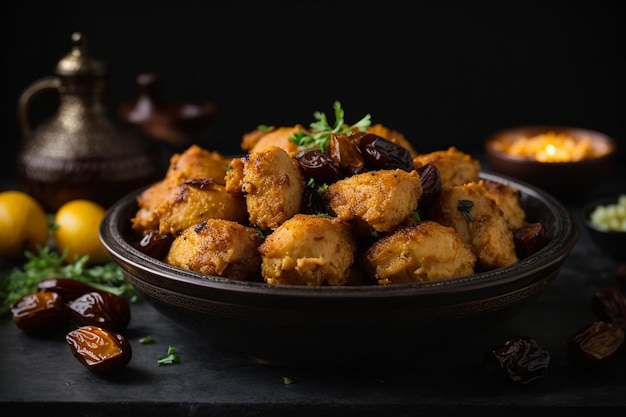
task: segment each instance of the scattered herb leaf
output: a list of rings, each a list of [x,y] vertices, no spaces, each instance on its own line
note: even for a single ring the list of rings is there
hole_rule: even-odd
[[[469,222],[470,222],[474,221],[470,213],[471,209],[473,208],[474,204],[472,201],[468,200],[458,200],[457,205],[457,210],[464,214],[464,215]]]
[[[283,382],[285,385],[289,385],[293,383],[293,382],[292,378],[284,376],[283,378]]]
[[[178,363],[180,362],[180,358],[178,354],[175,352],[175,348],[173,346],[169,346],[167,352],[166,356],[162,356],[157,359],[157,364],[158,366],[171,364]]]
[[[140,345],[141,344],[149,344],[154,343],[154,339],[152,336],[149,336],[141,338],[139,340]]]

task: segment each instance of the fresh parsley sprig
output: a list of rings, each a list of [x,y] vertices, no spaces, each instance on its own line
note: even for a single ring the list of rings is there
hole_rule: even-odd
[[[53,250],[48,246],[44,246],[37,254],[25,251],[26,262],[21,268],[15,267],[4,276],[0,276],[0,317],[7,315],[12,304],[23,296],[35,292],[40,281],[51,278],[64,278],[75,279],[90,285],[95,288],[126,297],[131,302],[138,302],[138,294],[130,284],[126,282],[119,266],[112,262],[94,265],[88,265],[89,256],[84,256],[72,262],[66,262],[66,251],[60,253]]]
[[[169,346],[167,351],[167,355],[161,356],[157,359],[157,365],[159,366],[172,364],[181,362],[180,361],[180,357],[178,353],[176,353],[175,349],[173,346]]]
[[[365,131],[371,124],[371,116],[369,113],[356,123],[352,125],[346,125],[344,118],[345,114],[339,101],[335,101],[333,106],[335,117],[335,123],[331,126],[325,113],[317,111],[313,114],[316,121],[310,124],[310,131],[306,132],[302,131],[294,133],[290,139],[294,143],[300,147],[307,148],[318,148],[324,153],[328,147],[331,134],[338,133],[349,134],[354,131]]]

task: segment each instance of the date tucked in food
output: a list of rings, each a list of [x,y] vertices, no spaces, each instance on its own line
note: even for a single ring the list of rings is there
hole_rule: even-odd
[[[511,381],[522,384],[538,383],[543,379],[550,362],[550,354],[549,350],[534,338],[525,336],[516,336],[507,340],[502,344],[495,347],[485,355],[485,368],[490,372],[508,377]]]

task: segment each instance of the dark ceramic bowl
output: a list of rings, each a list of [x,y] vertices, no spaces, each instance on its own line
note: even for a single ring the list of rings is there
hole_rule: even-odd
[[[597,199],[586,204],[582,210],[582,221],[587,232],[594,243],[607,255],[618,261],[626,261],[626,232],[611,230],[605,230],[598,227],[591,221],[591,213],[599,206],[604,206],[617,203],[618,196]]]
[[[371,286],[335,287],[277,286],[260,283],[243,282],[195,273],[172,266],[150,257],[135,249],[129,242],[131,238],[130,221],[137,209],[136,198],[141,190],[125,197],[109,209],[100,227],[100,238],[113,259],[122,269],[128,282],[165,316],[198,335],[198,342],[206,341],[252,358],[260,363],[297,366],[306,365],[367,365],[410,359],[450,344],[457,345],[467,337],[476,337],[482,331],[505,321],[516,314],[551,284],[578,239],[577,224],[562,204],[545,192],[514,180],[484,172],[481,177],[513,185],[521,191],[522,204],[530,221],[538,221],[544,225],[548,244],[538,252],[509,267],[438,282]]]
[[[556,196],[569,198],[579,196],[596,185],[607,176],[612,167],[616,150],[616,144],[614,140],[606,135],[599,132],[575,127],[543,125],[533,125],[510,128],[500,131],[494,134],[485,142],[484,146],[489,170],[530,183]],[[563,133],[576,140],[590,139],[592,148],[602,156],[573,162],[543,162],[505,152],[503,148],[516,141],[525,138],[531,138],[548,132]]]

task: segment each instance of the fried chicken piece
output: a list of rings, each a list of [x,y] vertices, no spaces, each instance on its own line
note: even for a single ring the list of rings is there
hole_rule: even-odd
[[[408,140],[402,133],[395,130],[390,129],[381,124],[376,124],[371,126],[366,129],[367,133],[372,133],[384,138],[408,150],[412,154],[410,155],[414,157],[418,155],[418,153],[416,150]]]
[[[400,228],[393,233],[377,240],[364,252],[360,262],[370,277],[377,281],[380,285],[433,281],[473,274],[476,258],[469,245],[463,242],[453,228],[445,226],[433,221],[422,221],[413,225]]]
[[[131,229],[141,235],[144,235],[151,231],[155,231],[159,229],[159,217],[156,209],[163,198],[163,195],[167,193],[170,183],[162,179],[146,189],[138,195],[137,199],[138,209],[134,217],[131,218]]]
[[[268,131],[257,129],[243,135],[241,144],[241,148],[249,153],[254,153],[262,151],[271,146],[276,146],[282,148],[291,156],[298,152],[299,148],[291,139],[292,135],[297,132],[306,130],[302,125],[298,124],[290,127],[285,126],[272,129]]]
[[[180,235],[175,238],[165,259],[168,264],[204,274],[248,281],[261,281],[260,273],[261,259],[258,248],[262,241],[256,229],[242,225],[232,221],[220,219],[208,219],[184,230]]]
[[[459,235],[462,241],[470,245],[477,259],[474,270],[481,271],[507,266],[519,260],[516,254],[513,236],[502,211],[495,202],[486,196],[482,187],[476,183],[469,183],[450,187],[444,187],[439,195],[432,204],[428,213],[428,219],[436,221],[443,225],[453,227]]]
[[[247,222],[246,200],[241,196],[233,196],[225,191],[225,185],[215,184],[209,179],[204,180],[190,180],[182,184],[170,187],[162,196],[162,200],[154,211],[159,219],[159,225],[158,229],[160,234],[171,234],[175,236],[184,229],[208,219],[223,219],[243,223]]]
[[[431,162],[440,170],[442,186],[447,187],[465,184],[471,182],[478,181],[481,168],[480,162],[469,155],[453,147],[448,148],[448,149],[415,156],[413,160],[413,164],[416,170]]]
[[[354,261],[357,247],[351,234],[349,226],[336,218],[302,214],[297,214],[286,221],[264,240],[259,249],[262,259],[261,271],[263,277],[268,284],[277,285],[296,285],[319,286],[323,285],[338,286],[345,285],[348,281]]]
[[[325,200],[334,214],[343,221],[354,221],[358,224],[363,221],[372,229],[378,232],[388,232],[393,230],[416,210],[419,199],[423,192],[420,178],[416,171],[407,172],[400,169],[386,170],[371,171],[347,177],[330,185],[324,195]]]
[[[502,211],[510,230],[514,231],[524,226],[526,222],[526,214],[524,210],[521,206],[520,197],[520,190],[510,185],[494,181],[481,179],[477,184],[483,187],[486,196],[494,201]]]
[[[250,223],[265,232],[276,229],[282,223],[300,211],[305,186],[304,177],[295,160],[282,148],[275,146],[271,146],[261,151],[248,154],[231,163],[231,168],[226,177],[226,191],[234,195],[244,194]]]
[[[170,158],[170,163],[164,178],[146,189],[137,197],[138,210],[131,220],[133,230],[141,234],[145,234],[150,231],[159,229],[159,215],[156,210],[172,187],[179,185],[190,179],[204,179],[211,178],[215,184],[225,184],[225,176],[230,159],[217,152],[210,152],[196,145],[192,145],[183,152],[174,154]]]
[[[212,178],[214,183],[224,185],[226,170],[232,158],[226,157],[218,152],[211,152],[194,144],[181,153],[171,156],[169,166],[165,176],[165,181],[176,184],[180,184],[189,179]]]

